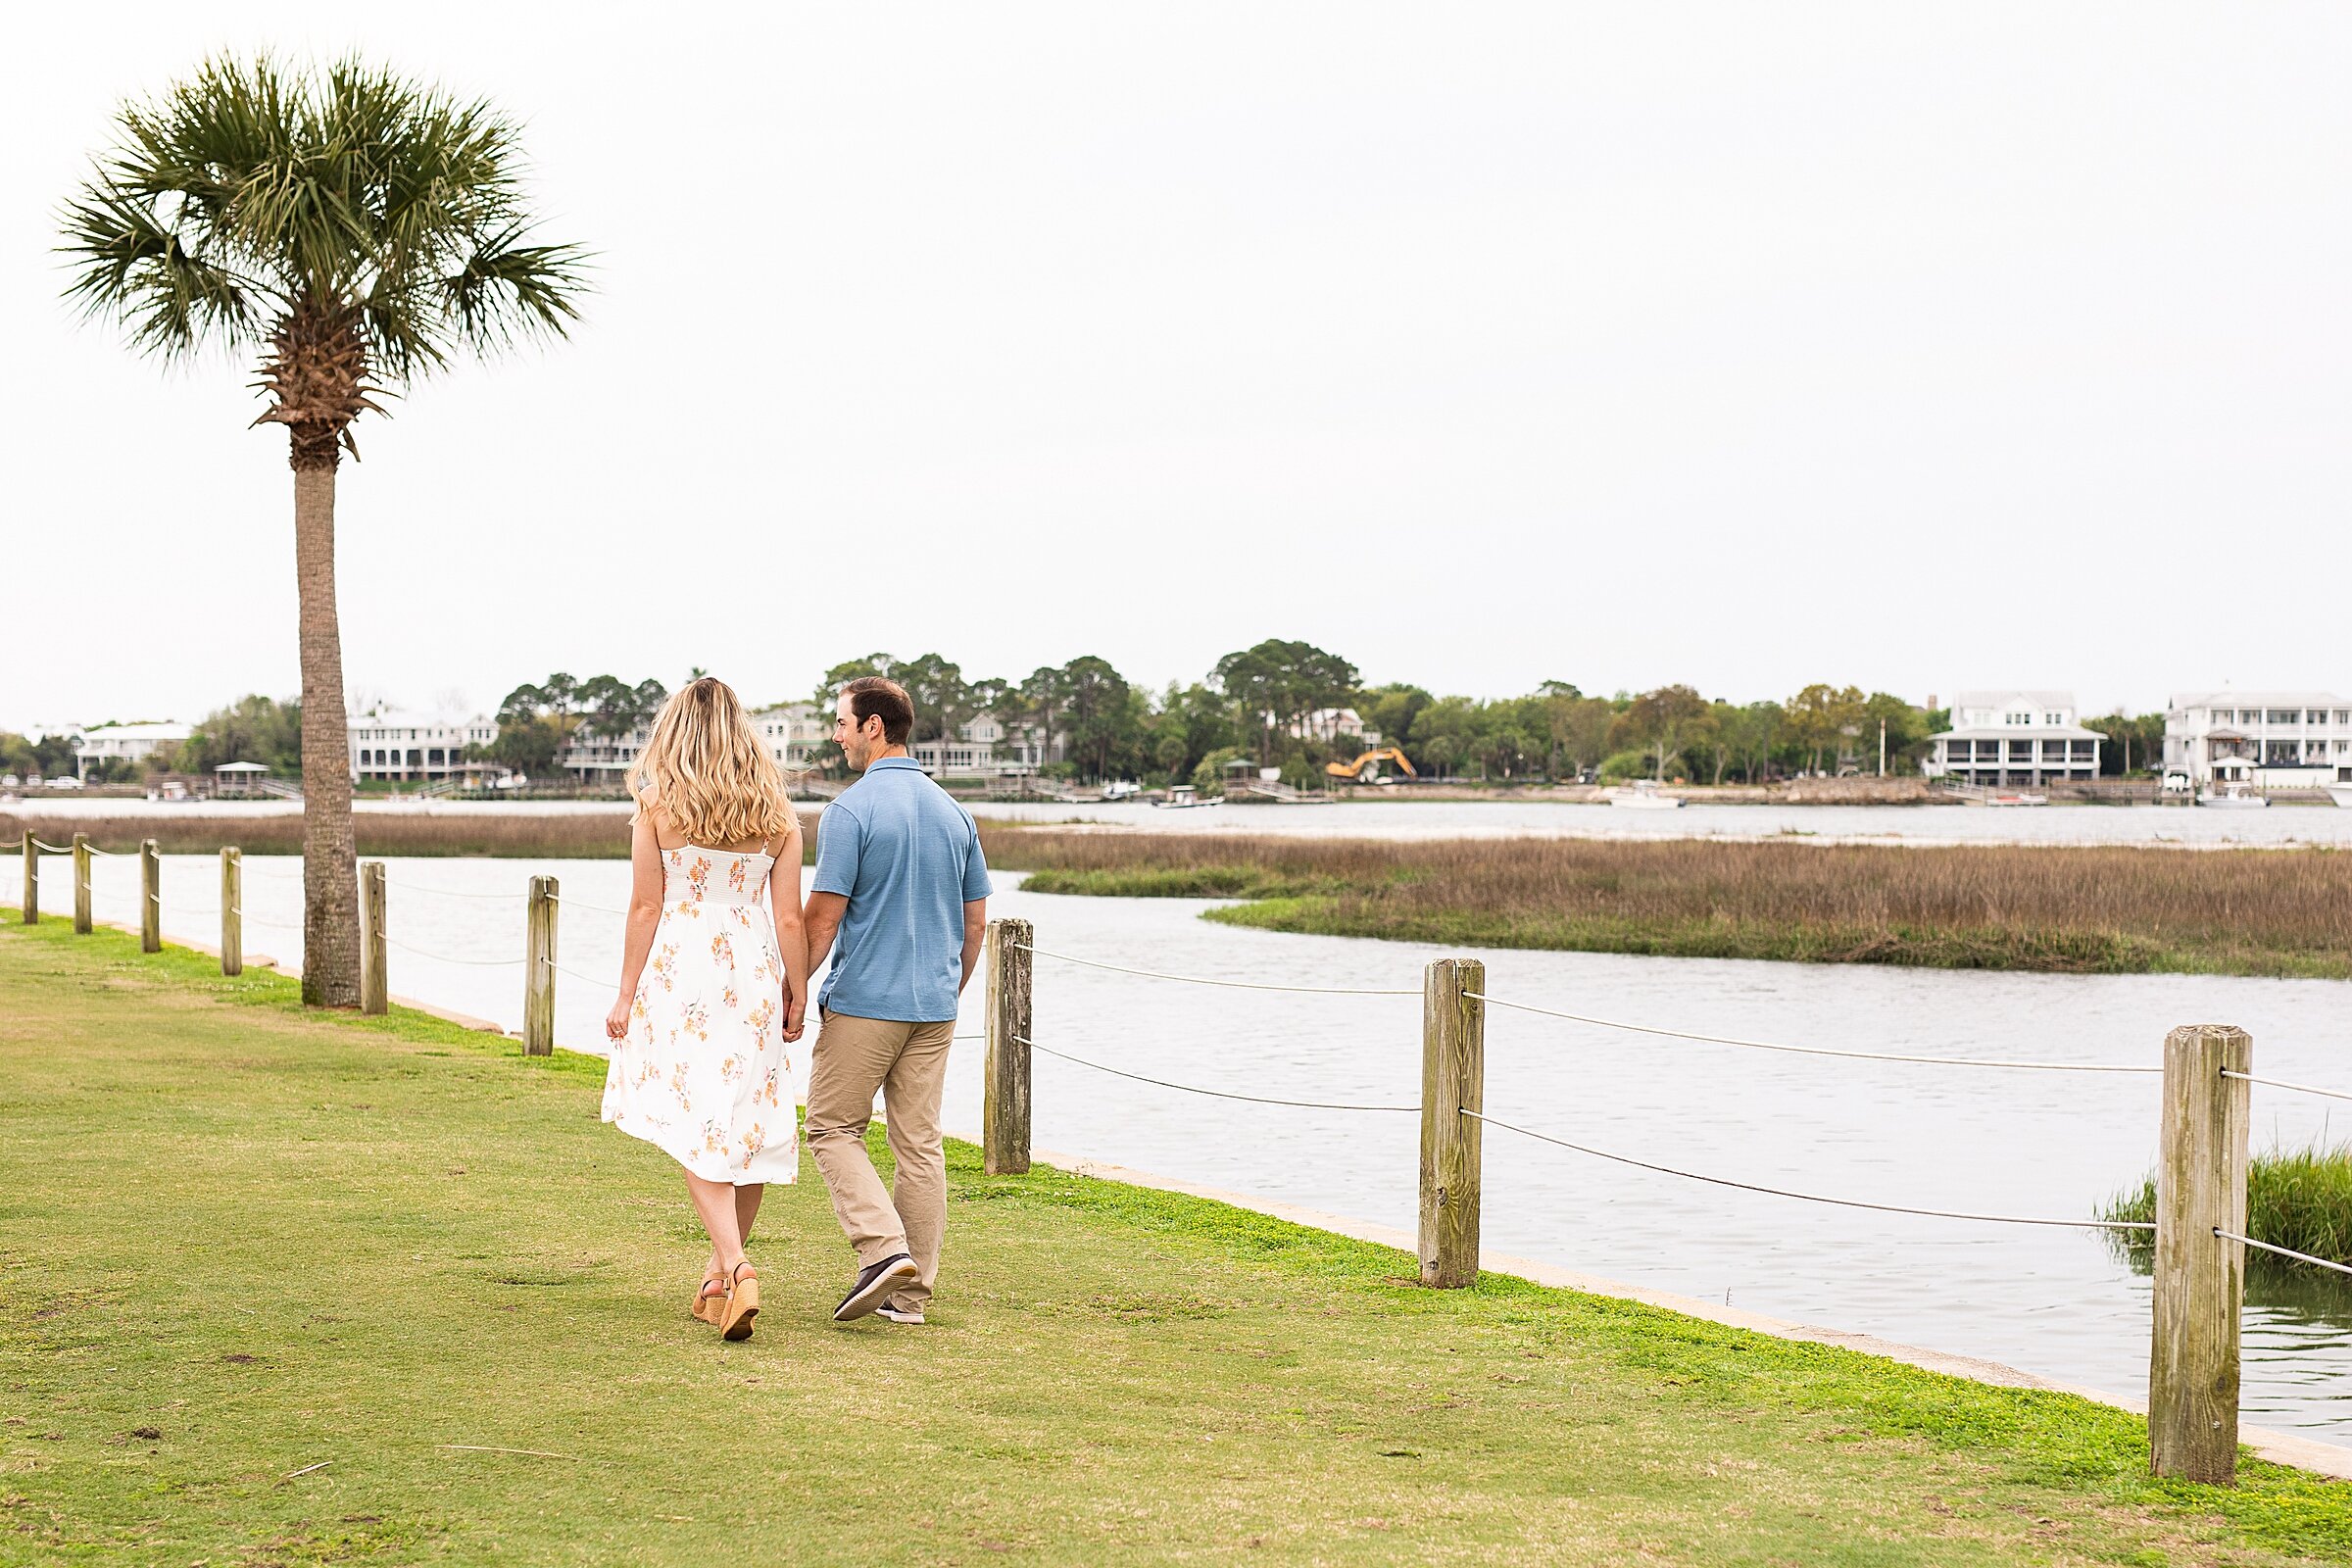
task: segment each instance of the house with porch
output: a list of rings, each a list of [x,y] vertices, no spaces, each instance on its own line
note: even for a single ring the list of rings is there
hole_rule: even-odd
[[[161,751],[174,749],[191,737],[192,725],[170,721],[125,723],[112,722],[83,729],[74,749],[77,775],[86,781],[91,767],[112,762],[145,762]]]
[[[486,764],[466,761],[467,747],[492,743],[498,735],[496,720],[480,713],[467,718],[378,708],[347,718],[347,738],[354,780],[421,781],[462,780],[484,773]]]
[[[2167,773],[2184,773],[2197,788],[2212,783],[2248,783],[2260,788],[2314,788],[2352,781],[2352,701],[2328,691],[2226,691],[2178,694],[2168,698],[2163,759]]]
[[[1932,737],[1933,751],[1921,763],[1924,775],[1971,785],[2007,787],[2088,781],[2098,777],[2102,735],[2079,724],[2074,693],[2055,690],[1992,690],[1959,692],[1950,710],[1952,727]]]

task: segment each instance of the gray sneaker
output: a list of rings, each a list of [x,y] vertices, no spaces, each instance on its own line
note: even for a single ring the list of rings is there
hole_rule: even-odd
[[[920,1271],[907,1254],[900,1253],[883,1259],[861,1270],[853,1286],[832,1314],[835,1321],[849,1321],[869,1314],[893,1296],[898,1289],[916,1280]]]
[[[875,1308],[875,1315],[895,1324],[919,1326],[925,1324],[925,1317],[921,1309],[905,1309],[890,1304]]]

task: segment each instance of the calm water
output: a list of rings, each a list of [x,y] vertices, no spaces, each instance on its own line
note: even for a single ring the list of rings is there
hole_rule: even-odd
[[[1601,1148],[1739,1179],[1903,1203],[2072,1218],[2151,1168],[2159,1089],[2154,1077],[1972,1070],[1788,1056],[1644,1038],[1496,1010],[1489,1017],[1490,1112]],[[1486,1242],[1502,1250],[1765,1312],[1981,1356],[2119,1394],[2144,1391],[2149,1289],[2094,1234],[1869,1213],[1718,1189],[1617,1166],[1494,1130],[1487,1136]],[[2339,983],[2194,977],[2060,977],[1495,951],[1485,955],[1494,996],[1676,1027],[1838,1047],[2152,1063],[2170,1026],[2221,1019],[2252,1030],[2259,1073],[2352,1086],[2352,988]],[[1419,1030],[1416,999],[1291,996],[1171,985],[1039,959],[1035,996],[1040,1042],[1154,1076],[1276,1097],[1406,1103],[1418,1099]],[[1303,1110],[1204,1100],[1038,1058],[1035,1139],[1046,1147],[1405,1228],[1414,1223],[1415,1117]],[[536,868],[562,878],[561,961],[583,975],[616,976],[621,918],[624,861],[391,860],[388,924],[391,952],[393,992],[519,1026],[524,880]],[[1409,989],[1436,948],[1235,930],[1196,919],[1204,903],[1059,898],[1004,892],[995,911],[1033,919],[1041,947],[1126,965],[1225,978]],[[2247,1419],[2352,1442],[2352,1296],[2326,1291],[2247,1307]],[[255,856],[246,861],[247,952],[299,959],[297,862]],[[217,859],[168,856],[162,906],[168,935],[208,942],[217,934]],[[2327,1102],[2256,1088],[2256,1145],[2300,1143],[2328,1131]],[[598,1050],[611,981],[559,978],[559,1042]],[[978,1045],[953,1055],[948,1125],[969,1136],[979,1125]],[[122,858],[99,860],[94,893],[101,919],[135,919],[136,867]],[[44,907],[71,910],[68,863],[44,861]],[[2034,812],[1909,812],[1920,820],[2014,820]],[[1358,817],[1372,807],[1260,815]]]
[[[1606,804],[1347,801],[1329,806],[1294,807],[1255,805],[1173,811],[1136,804],[1072,806],[1044,804],[973,805],[977,815],[1007,820],[1113,822],[1159,831],[1425,839],[1523,836],[1593,838],[1781,837],[1852,842],[2180,845],[2198,846],[2352,845],[2352,810],[2297,805],[2251,810],[2187,808],[2067,806],[2022,808],[1947,807],[1694,806],[1672,810],[1622,809]]]

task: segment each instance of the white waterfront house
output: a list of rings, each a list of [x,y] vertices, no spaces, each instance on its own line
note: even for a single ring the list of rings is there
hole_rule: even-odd
[[[1356,710],[1348,707],[1318,710],[1287,724],[1288,733],[1296,738],[1336,744],[1343,738],[1363,738],[1367,732],[1363,721]],[[1265,719],[1266,727],[1274,727],[1275,715],[1268,714]]]
[[[1060,759],[1062,736],[1041,746],[1031,729],[1013,735],[994,714],[982,713],[958,725],[952,739],[924,741],[908,749],[920,768],[933,776],[982,780],[1021,777],[1035,772],[1040,761]],[[839,754],[831,751],[832,713],[811,703],[793,703],[751,711],[748,716],[760,739],[789,777],[816,769]],[[619,790],[652,735],[651,722],[618,737],[596,736],[576,729],[559,757],[559,765],[584,784],[606,784]]]
[[[761,743],[788,775],[807,771],[822,761],[820,751],[831,739],[831,719],[812,704],[799,702],[752,711],[747,715]],[[591,735],[584,726],[573,731],[559,756],[557,764],[582,783],[625,790],[629,773],[652,738],[652,719],[619,736]]]
[[[2264,787],[2314,787],[2352,780],[2352,701],[2325,691],[2227,691],[2178,694],[2168,699],[2164,744],[2165,771],[2186,773],[2194,784],[2242,782]]]
[[[74,748],[77,774],[85,779],[92,765],[118,761],[143,762],[165,747],[176,747],[190,738],[193,726],[172,721],[122,723],[112,722],[83,729]]]
[[[497,721],[480,713],[467,718],[380,709],[348,716],[347,724],[352,770],[355,780],[431,781],[482,771],[479,762],[468,768],[465,756],[467,746],[491,744],[497,737]]]
[[[805,772],[822,764],[824,749],[831,739],[831,715],[811,703],[794,703],[762,710],[749,714],[754,727],[780,766],[789,774]]]
[[[1043,764],[1065,759],[1067,734],[1046,735],[1040,726],[1027,723],[1010,725],[994,713],[983,712],[956,725],[953,735],[917,743],[908,749],[920,768],[933,777],[988,781],[1018,780],[1034,775]]]
[[[591,733],[584,723],[573,728],[558,755],[556,765],[585,785],[608,785],[617,790],[625,789],[627,774],[652,737],[651,719],[618,736]]]
[[[1952,727],[1932,737],[1934,751],[1922,763],[1923,774],[1974,785],[2010,786],[2088,781],[2098,776],[2102,735],[2078,723],[2075,698],[2072,692],[1984,690],[1959,692],[1950,710]]]

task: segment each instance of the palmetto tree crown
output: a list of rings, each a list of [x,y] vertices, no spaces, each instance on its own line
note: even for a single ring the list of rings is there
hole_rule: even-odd
[[[584,288],[585,254],[576,246],[536,243],[524,211],[518,127],[482,102],[466,102],[351,60],[328,69],[322,80],[289,76],[266,57],[247,64],[220,58],[159,99],[123,110],[118,142],[62,216],[74,277],[69,292],[92,314],[121,320],[139,350],[175,359],[214,345],[268,349],[259,385],[272,400],[258,421],[287,424],[296,467],[331,466],[372,393],[442,367],[459,347],[486,353],[532,334],[563,335]]]

